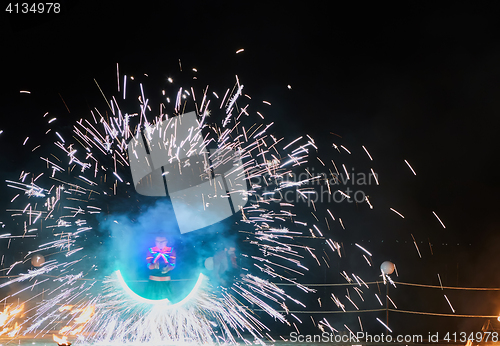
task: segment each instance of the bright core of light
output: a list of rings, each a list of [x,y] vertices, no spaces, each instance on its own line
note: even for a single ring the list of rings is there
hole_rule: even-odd
[[[171,303],[167,298],[159,300],[155,300],[149,299],[142,297],[134,292],[126,283],[123,278],[119,269],[116,273],[119,282],[121,286],[127,294],[136,300],[143,303],[155,305],[164,305],[166,309],[172,309],[177,308],[183,305],[189,301],[196,293],[201,285],[205,277],[201,272],[195,285],[189,294],[184,298],[180,301],[174,304]]]

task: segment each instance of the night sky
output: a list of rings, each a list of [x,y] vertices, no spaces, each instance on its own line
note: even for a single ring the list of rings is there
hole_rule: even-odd
[[[341,237],[346,243],[357,242],[373,249],[379,262],[389,259],[397,263],[401,281],[438,285],[437,272],[446,286],[500,287],[498,199],[500,192],[497,136],[500,110],[500,2],[458,2],[440,5],[410,1],[392,6],[360,3],[346,5],[306,2],[292,6],[291,2],[231,3],[184,1],[142,2],[62,1],[62,13],[52,15],[3,13],[0,22],[0,51],[3,69],[1,74],[0,171],[2,179],[16,180],[21,170],[30,170],[22,143],[28,135],[32,144],[42,141],[47,127],[43,114],[47,111],[58,119],[58,128],[69,133],[73,122],[88,115],[92,107],[105,108],[105,103],[95,83],[96,78],[106,95],[116,94],[116,66],[118,62],[121,75],[149,75],[149,92],[153,93],[166,85],[166,78],[179,76],[179,58],[185,71],[197,67],[198,85],[223,90],[234,83],[234,74],[238,75],[249,95],[273,103],[267,116],[275,122],[275,131],[290,140],[306,133],[316,139],[322,156],[332,152],[332,141],[353,150],[353,156],[367,159],[360,146],[366,145],[374,159],[373,167],[380,176],[381,186],[369,196],[375,207],[371,215],[359,206],[342,207],[343,217],[349,226]],[[449,293],[458,313],[487,315],[500,313],[499,294],[465,296]],[[440,292],[431,291],[435,304],[415,304],[415,295],[425,299],[427,293],[413,290],[399,296],[400,308],[446,313],[450,311]],[[430,319],[425,323],[478,329],[485,320]],[[0,220],[7,223],[9,216],[5,211],[13,194],[2,185]],[[334,271],[323,278],[328,282],[342,282],[342,278]],[[414,235],[422,250],[423,260],[418,257],[410,235]],[[409,324],[420,323],[422,318],[404,315]],[[391,206],[406,215],[404,221],[390,211]],[[447,227],[442,228],[431,212],[435,210]],[[413,175],[403,160],[408,160],[418,175]],[[31,94],[20,94],[19,90],[30,90]]]

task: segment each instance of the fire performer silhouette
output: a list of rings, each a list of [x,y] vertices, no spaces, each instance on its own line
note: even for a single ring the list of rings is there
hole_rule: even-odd
[[[163,236],[158,236],[155,240],[155,246],[149,249],[147,257],[147,261],[150,274],[147,289],[147,295],[149,299],[154,299],[158,300],[167,298],[171,299],[172,295],[170,282],[171,278],[169,272],[175,268],[176,256],[175,251],[173,247],[167,247],[168,240]]]

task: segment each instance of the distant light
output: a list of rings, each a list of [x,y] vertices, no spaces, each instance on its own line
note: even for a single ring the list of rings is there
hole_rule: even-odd
[[[173,79],[169,77],[168,80],[168,82],[173,83]]]
[[[236,54],[240,53],[244,51],[244,49],[240,49],[236,51]]]
[[[287,88],[291,90],[292,89],[291,85],[287,85]]]

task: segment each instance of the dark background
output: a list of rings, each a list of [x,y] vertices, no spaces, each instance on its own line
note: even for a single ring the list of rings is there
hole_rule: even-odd
[[[500,31],[498,25],[500,2],[421,3],[412,1],[388,5],[357,3],[351,5],[304,2],[294,5],[288,2],[236,3],[167,1],[161,2],[63,1],[61,13],[51,15],[2,13],[0,46],[2,63],[0,143],[2,177],[15,180],[22,169],[30,170],[22,144],[28,135],[32,144],[42,140],[47,125],[42,116],[47,111],[58,118],[59,130],[69,132],[74,121],[87,116],[93,107],[104,108],[105,104],[94,82],[95,77],[106,95],[116,94],[116,66],[119,62],[120,75],[148,75],[150,92],[156,92],[179,74],[179,58],[185,72],[196,66],[199,79],[194,82],[222,91],[233,83],[236,73],[252,98],[270,100],[277,131],[291,139],[306,132],[316,139],[324,155],[328,155],[332,142],[343,144],[359,157],[363,155],[361,144],[369,149],[382,185],[371,200],[376,207],[370,216],[353,209],[345,211],[343,218],[351,226],[340,236],[347,248],[355,241],[373,250],[375,266],[388,258],[397,264],[401,281],[438,285],[437,272],[446,286],[500,287],[498,199],[499,192],[497,139],[500,83]],[[438,318],[398,314],[393,329],[401,331],[478,331],[485,319]],[[394,294],[398,309],[450,313],[450,308],[439,291],[401,287]],[[446,292],[458,314],[494,315],[500,312],[499,293]],[[341,328],[343,324],[356,325],[358,321],[335,316],[330,320]],[[325,282],[343,282],[337,271],[324,272]],[[2,186],[2,210],[7,208],[13,193]],[[418,258],[410,233],[416,236],[423,258]],[[443,229],[432,214],[435,210],[447,226]],[[390,211],[391,206],[406,216],[403,221]],[[406,158],[417,172],[415,178],[404,162]],[[19,94],[19,90],[31,90],[31,95]],[[370,324],[375,317],[361,317]],[[8,218],[8,213],[3,213],[0,220]]]

